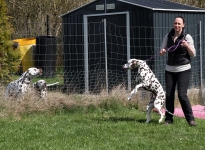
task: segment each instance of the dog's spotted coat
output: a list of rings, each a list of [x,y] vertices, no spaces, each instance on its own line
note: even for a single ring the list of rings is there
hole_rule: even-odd
[[[34,88],[36,93],[38,97],[43,98],[47,97],[47,87],[52,86],[53,86],[59,83],[60,82],[56,82],[51,84],[47,84],[45,80],[39,80],[33,84],[33,88]]]
[[[33,86],[35,90],[35,92],[37,93],[37,97],[38,96],[41,98],[45,98],[47,95],[47,84],[45,80],[39,80],[33,84]]]
[[[146,123],[150,122],[151,118],[151,112],[154,107],[156,108],[161,116],[160,120],[159,118],[159,123],[163,121],[164,115],[161,110],[162,106],[164,105],[165,99],[165,93],[163,89],[163,88],[154,74],[145,61],[137,59],[131,59],[127,61],[129,62],[123,65],[124,70],[125,69],[131,69],[138,68],[137,79],[137,84],[133,91],[131,92],[129,98],[128,96],[128,100],[131,100],[133,94],[136,94],[137,90],[141,87],[148,91],[152,92],[152,97],[148,105],[147,106],[147,118]]]
[[[8,97],[13,97],[18,99],[22,97],[28,90],[30,87],[30,83],[32,79],[33,78],[42,74],[42,69],[32,68],[30,68],[20,76],[20,78],[14,81],[10,82],[6,89],[5,96],[6,99],[10,98]]]

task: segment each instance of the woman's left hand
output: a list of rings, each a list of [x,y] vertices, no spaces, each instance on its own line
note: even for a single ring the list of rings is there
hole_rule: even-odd
[[[193,57],[196,55],[195,49],[192,48],[186,40],[183,40],[181,44],[181,46],[186,48],[190,56]]]
[[[187,41],[185,40],[183,40],[181,44],[182,47],[184,47],[188,48],[189,45]]]

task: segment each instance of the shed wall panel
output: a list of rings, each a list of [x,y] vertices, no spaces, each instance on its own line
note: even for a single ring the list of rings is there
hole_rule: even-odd
[[[88,15],[118,12],[124,12],[129,11],[130,15],[130,44],[131,58],[136,58],[146,60],[154,56],[158,56],[163,37],[168,33],[173,26],[173,21],[176,16],[180,15],[185,17],[186,21],[186,28],[187,32],[191,34],[195,42],[195,46],[197,51],[197,56],[192,59],[192,65],[193,73],[191,81],[193,81],[191,86],[197,86],[199,82],[198,80],[199,72],[199,62],[200,64],[198,31],[197,26],[198,21],[202,21],[202,49],[204,53],[205,44],[204,43],[205,36],[204,32],[205,20],[205,12],[192,12],[157,10],[153,10],[121,2],[115,0],[111,0],[107,1],[107,4],[115,4],[115,9],[103,10],[96,10],[96,5],[103,5],[106,3],[102,0],[98,1],[71,13],[63,16],[64,51],[65,79],[65,83],[71,83],[75,85],[81,85],[77,89],[83,93],[84,87],[84,59],[83,20],[83,15]],[[161,83],[165,86],[164,79],[164,71],[166,63],[166,56],[164,57],[155,57],[146,62],[153,71]],[[136,72],[135,69],[132,73],[132,79],[135,79]],[[203,61],[205,59],[205,55],[203,55]],[[76,75],[76,79],[72,78]],[[203,68],[203,74],[205,71]]]

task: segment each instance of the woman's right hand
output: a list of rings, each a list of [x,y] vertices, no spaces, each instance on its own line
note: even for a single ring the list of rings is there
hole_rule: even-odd
[[[166,49],[161,49],[160,52],[161,57],[162,56],[166,53]]]

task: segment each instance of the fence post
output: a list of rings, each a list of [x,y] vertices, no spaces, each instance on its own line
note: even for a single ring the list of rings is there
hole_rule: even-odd
[[[88,66],[88,21],[87,16],[84,15],[83,18],[84,26],[83,24],[84,38],[84,65],[85,73],[84,77],[85,81],[85,93],[88,94],[89,92],[89,81]]]
[[[103,20],[104,24],[104,41],[105,55],[105,64],[106,78],[106,92],[108,95],[108,73],[107,60],[107,44],[106,31],[107,33],[106,28],[106,19]]]
[[[127,12],[126,15],[126,26],[127,40],[127,60],[131,59],[130,58],[130,54],[131,56],[130,51],[130,19],[129,12]],[[127,72],[128,78],[128,91],[131,91],[131,70],[128,70],[128,74]]]
[[[47,15],[46,18],[46,31],[47,29],[46,33],[47,31],[47,36],[51,35],[50,34],[49,19],[49,15]]]
[[[199,43],[198,41],[199,45],[200,57],[200,89],[199,93],[200,91],[200,97],[202,103],[203,101],[203,96],[204,98],[203,93],[204,93],[203,90],[204,90],[203,83],[203,68],[202,70],[203,64],[203,58],[202,47],[201,32],[201,21],[199,21],[198,24],[198,34],[199,38],[198,36],[199,40]]]

